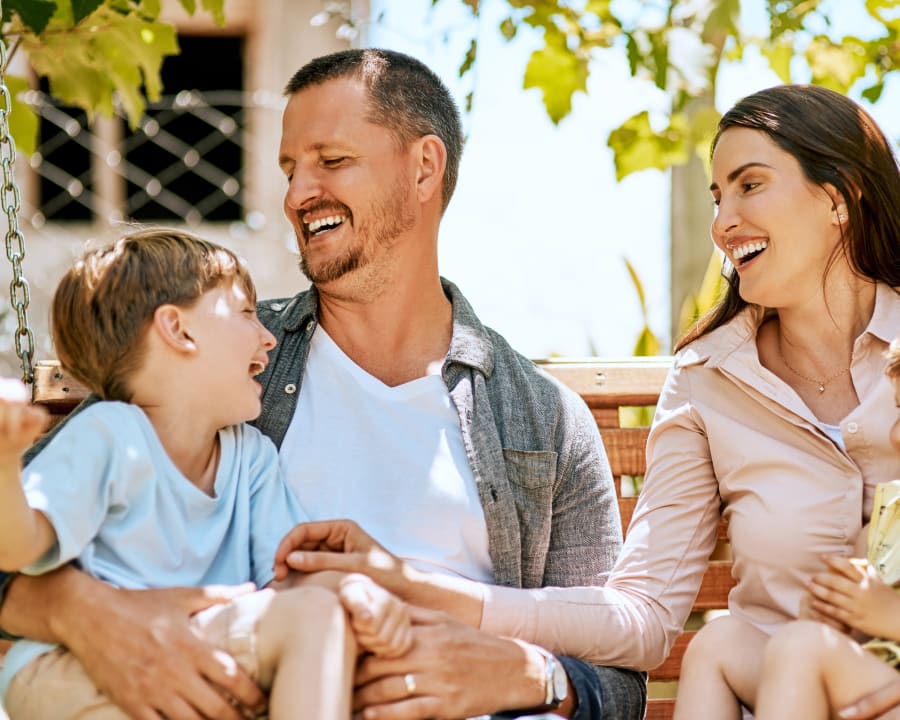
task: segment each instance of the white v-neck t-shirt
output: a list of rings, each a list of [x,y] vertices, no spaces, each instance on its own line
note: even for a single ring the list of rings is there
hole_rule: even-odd
[[[356,365],[319,326],[314,332],[297,406],[279,453],[286,481],[312,520],[351,518],[387,549],[420,569],[441,571],[480,581],[493,581],[485,518],[463,444],[458,415],[441,375],[429,375],[391,388]]]

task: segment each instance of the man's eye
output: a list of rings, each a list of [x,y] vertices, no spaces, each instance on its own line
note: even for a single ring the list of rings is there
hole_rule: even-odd
[[[323,158],[322,163],[325,167],[335,167],[339,165],[343,162],[345,158],[341,157],[335,158]]]

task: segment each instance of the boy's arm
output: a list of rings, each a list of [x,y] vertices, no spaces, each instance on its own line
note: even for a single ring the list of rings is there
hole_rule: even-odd
[[[47,421],[47,413],[41,408],[28,405],[26,387],[17,380],[0,379],[0,570],[20,570],[40,558],[56,541],[55,532],[44,514],[30,507],[22,487],[21,468],[22,455],[44,429]]]

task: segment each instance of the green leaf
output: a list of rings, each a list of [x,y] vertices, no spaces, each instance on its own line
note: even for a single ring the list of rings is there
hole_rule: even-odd
[[[39,34],[44,31],[57,9],[57,3],[50,0],[5,0],[3,4],[3,18],[8,20],[8,13],[14,12],[18,14],[23,24],[33,32]]]
[[[704,41],[720,49],[724,46],[726,37],[739,35],[737,24],[740,13],[740,0],[715,0],[713,7],[706,19],[701,35]]]
[[[877,103],[884,89],[884,83],[883,80],[862,91],[861,95],[872,104]]]
[[[633,78],[636,75],[641,56],[637,42],[633,34],[631,33],[625,33],[627,38],[626,43],[626,52],[630,73]]]
[[[896,31],[900,31],[900,13],[897,12],[898,8],[898,4],[897,0],[866,0],[865,6],[868,13],[879,22],[887,27]]]
[[[225,24],[224,4],[225,0],[202,0],[202,7],[210,14],[217,25],[222,26]]]
[[[779,40],[776,44],[767,44],[760,48],[760,52],[768,61],[770,67],[777,75],[782,82],[786,84],[791,82],[790,64],[794,54],[794,49],[792,41]]]
[[[652,168],[663,170],[672,165],[685,163],[689,157],[688,145],[685,141],[685,129],[671,125],[661,133],[654,132],[650,124],[648,111],[643,111],[628,119],[618,128],[610,133],[607,144],[614,151],[617,179],[620,180],[631,173]]]
[[[505,40],[510,41],[517,35],[517,26],[511,18],[507,17],[502,22],[500,26],[500,31]]]
[[[463,77],[473,66],[476,60],[477,54],[477,39],[473,38],[470,42],[470,44],[464,59],[458,71],[459,77]]]
[[[724,294],[727,288],[727,282],[721,273],[722,261],[722,255],[718,250],[714,249],[708,262],[701,285],[698,291],[689,295],[685,300],[680,310],[679,325],[679,332],[683,334],[701,317],[712,309]]]
[[[19,98],[20,94],[29,89],[28,81],[24,78],[6,75],[5,79],[11,98],[11,108],[8,117],[9,131],[15,142],[17,150],[27,155],[31,154],[36,150],[38,136],[39,120],[33,109]]]
[[[549,40],[547,46],[532,53],[526,69],[523,88],[538,88],[542,91],[545,108],[553,124],[558,124],[571,110],[572,95],[579,90],[585,92],[588,73],[587,61],[565,48],[564,41],[550,44]]]
[[[73,20],[74,24],[77,24],[94,12],[103,2],[103,0],[72,0]]]
[[[192,16],[196,11],[196,0],[179,0],[183,8],[188,14]]]
[[[91,16],[96,19],[89,28],[82,23],[69,32],[45,33],[41,38],[23,37],[23,45],[37,73],[48,77],[51,93],[64,102],[85,109],[91,119],[97,111],[110,117],[114,110],[114,93],[118,94],[132,127],[136,127],[145,108],[142,86],[150,100],[157,100],[161,92],[160,70],[164,57],[178,52],[174,26],[146,19],[134,13],[124,15],[104,4]],[[94,32],[94,27],[102,27],[102,32]]]
[[[651,356],[658,355],[661,347],[661,343],[657,337],[647,325],[643,326],[632,352],[633,356]]]
[[[633,285],[638,295],[640,307],[642,315],[646,317],[646,304],[645,295],[642,283],[633,265],[627,258],[623,258],[625,263]]]
[[[868,61],[864,42],[852,37],[845,37],[840,44],[836,44],[823,35],[812,39],[806,49],[805,56],[812,73],[812,82],[845,94],[854,83],[865,74]]]

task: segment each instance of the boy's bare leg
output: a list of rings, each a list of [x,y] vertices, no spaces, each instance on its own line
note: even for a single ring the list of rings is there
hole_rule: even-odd
[[[708,720],[733,720],[741,718],[741,703],[753,708],[758,683],[763,651],[768,637],[759,630],[730,616],[722,616],[705,625],[692,640],[686,651],[682,666],[673,720],[694,720],[699,717]]]
[[[764,654],[756,714],[757,720],[771,720],[805,718],[825,720],[831,716],[831,709],[836,710],[850,704],[861,697],[891,683],[897,678],[897,671],[864,649],[849,637],[824,624],[810,621],[798,621],[790,624],[771,638]]]
[[[257,638],[262,683],[267,685],[268,673],[274,673],[270,692],[269,713],[271,720],[283,720],[302,716],[311,720],[332,720],[350,717],[353,676],[357,653],[357,646],[341,603],[334,593],[324,588],[308,586],[278,591],[259,623]]]

